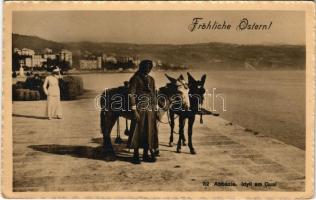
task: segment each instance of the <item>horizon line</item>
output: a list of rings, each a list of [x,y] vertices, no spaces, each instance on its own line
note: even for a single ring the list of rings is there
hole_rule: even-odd
[[[216,42],[214,41],[194,43],[143,43],[123,42],[115,42],[101,41],[99,42],[86,40],[76,41],[57,41],[49,39],[44,38],[39,36],[34,35],[30,35],[17,33],[12,32],[12,35],[16,35],[32,37],[37,37],[37,38],[51,42],[59,43],[63,44],[68,43],[96,43],[100,44],[101,43],[120,44],[140,45],[170,45],[175,46],[180,45],[178,46],[187,45],[197,45],[214,43],[223,44],[227,44],[245,46],[258,46],[256,45],[263,46],[306,46],[306,42],[305,44],[301,44],[281,43],[260,43],[246,44],[242,43],[226,42]]]

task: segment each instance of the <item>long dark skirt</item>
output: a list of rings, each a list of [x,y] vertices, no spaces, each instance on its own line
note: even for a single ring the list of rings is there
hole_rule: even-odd
[[[158,135],[156,119],[156,113],[152,111],[138,111],[138,112],[140,116],[140,120],[137,122],[133,136],[131,144],[131,147],[135,149],[136,148],[157,149],[158,147]]]

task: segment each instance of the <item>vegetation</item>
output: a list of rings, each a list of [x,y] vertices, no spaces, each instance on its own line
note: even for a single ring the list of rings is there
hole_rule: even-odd
[[[12,99],[15,101],[19,101],[42,100],[47,98],[47,97],[43,89],[43,81],[44,83],[45,76],[34,78],[36,77],[28,77],[25,82],[21,81],[16,82],[18,83],[12,85]],[[73,100],[77,98],[77,96],[82,95],[84,91],[83,82],[83,81],[81,77],[71,76],[64,76],[63,79],[59,79],[60,94],[61,100]]]
[[[13,47],[21,48],[24,47],[36,50],[42,49],[48,47],[55,51],[59,51],[64,48],[73,52],[73,62],[75,66],[82,52],[88,51],[94,54],[111,53],[118,55],[124,55],[131,56],[136,55],[141,58],[146,58],[160,60],[165,63],[174,63],[178,65],[186,64],[194,68],[224,70],[240,70],[249,68],[258,70],[267,69],[305,69],[305,46],[301,45],[242,45],[222,43],[187,44],[183,45],[149,44],[108,43],[79,42],[77,43],[59,43],[46,40],[32,36],[24,36],[13,33]]]

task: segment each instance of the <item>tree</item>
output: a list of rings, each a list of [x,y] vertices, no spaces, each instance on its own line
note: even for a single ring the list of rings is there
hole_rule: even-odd
[[[68,71],[70,68],[70,63],[67,61],[63,60],[61,61],[60,61],[58,65],[61,69],[63,71]]]
[[[19,70],[20,66],[20,62],[19,62],[21,58],[19,54],[16,52],[14,54],[13,52],[12,59],[12,71],[16,71]]]

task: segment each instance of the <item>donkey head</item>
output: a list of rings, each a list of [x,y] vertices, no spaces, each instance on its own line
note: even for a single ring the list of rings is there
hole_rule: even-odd
[[[166,74],[165,75],[168,79],[171,82],[167,85],[171,86],[169,87],[174,89],[173,90],[172,94],[174,97],[177,96],[181,97],[181,99],[182,103],[185,108],[189,108],[190,106],[189,93],[189,89],[188,85],[185,80],[183,76],[184,75],[180,75],[177,79],[173,78]]]
[[[192,75],[189,72],[187,73],[188,77],[188,83],[190,99],[191,108],[194,110],[198,110],[203,103],[204,99],[205,90],[204,86],[206,78],[206,77],[205,73],[201,78],[201,80],[198,80],[194,79]]]

